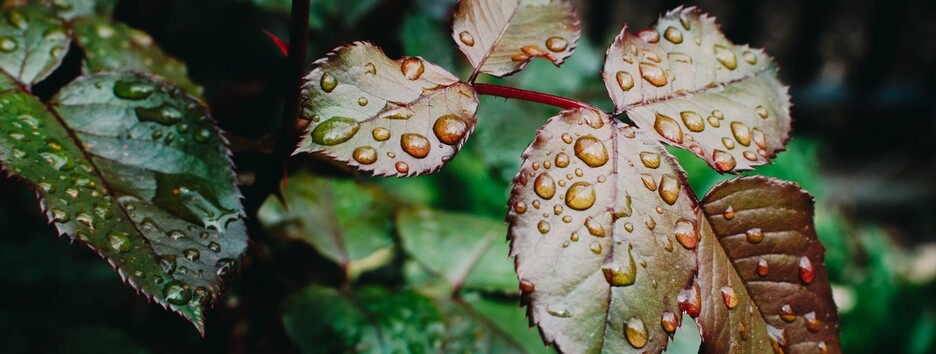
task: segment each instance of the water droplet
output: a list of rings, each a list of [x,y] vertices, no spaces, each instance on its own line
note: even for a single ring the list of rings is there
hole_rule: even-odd
[[[751,65],[755,65],[757,62],[757,57],[753,52],[749,51],[743,51],[742,55],[745,61],[749,63]],[[766,117],[765,114],[763,117],[767,118]]]
[[[119,252],[124,253],[128,252],[130,249],[130,242],[128,233],[117,231],[115,231],[108,234],[108,242],[112,249]]]
[[[165,284],[163,288],[163,295],[168,303],[179,306],[187,304],[191,299],[191,290],[189,285],[177,280],[173,280]]]
[[[811,332],[816,333],[821,329],[821,322],[816,316],[816,312],[809,312],[805,314],[804,313],[803,317],[805,321],[805,325],[807,329]]]
[[[549,232],[551,227],[549,223],[547,221],[543,220],[538,223],[537,227],[539,231],[541,234],[545,234]]]
[[[203,306],[209,305],[212,299],[212,295],[211,291],[204,287],[196,287],[194,294],[194,301]]]
[[[56,209],[51,209],[49,212],[51,218],[54,222],[63,223],[70,221],[70,216],[63,210],[55,208]]]
[[[697,230],[693,223],[681,217],[676,223],[674,227],[675,238],[685,249],[693,249],[696,247],[698,240]]]
[[[664,35],[666,39],[674,44],[679,44],[683,42],[683,36],[682,32],[678,29],[674,27],[670,26],[665,30]]]
[[[425,71],[425,67],[422,60],[418,58],[414,57],[408,57],[404,59],[401,65],[401,71],[404,76],[409,80],[418,80]]]
[[[639,319],[635,318],[630,318],[625,323],[625,334],[628,341],[632,346],[638,349],[643,348],[647,344],[649,337],[643,322]]]
[[[627,72],[623,71],[618,71],[616,74],[616,79],[619,86],[623,91],[628,91],[633,88],[635,83],[631,74]]]
[[[667,84],[668,80],[664,71],[659,65],[651,63],[643,62],[639,64],[639,70],[642,78],[652,85],[657,87],[661,87]]]
[[[624,227],[626,231],[630,233],[633,232],[634,228],[633,224],[629,223],[625,223]]]
[[[680,309],[690,316],[694,318],[699,316],[701,309],[701,304],[700,289],[698,284],[694,284],[690,289],[684,289],[679,291],[677,298]]]
[[[201,255],[199,251],[195,249],[187,249],[183,251],[183,256],[190,261],[197,261],[199,260]]]
[[[532,203],[532,206],[536,209],[538,210],[540,207],[540,202],[538,200],[534,200]]]
[[[768,118],[769,114],[767,110],[764,106],[760,105],[758,105],[755,109],[756,113],[762,118],[764,119]]]
[[[617,266],[613,268],[609,267],[602,268],[603,274],[608,284],[615,287],[628,286],[634,284],[636,280],[637,270],[634,258],[631,253],[633,247],[629,245],[628,250],[628,260],[627,264],[624,268]]]
[[[648,216],[645,221],[645,223],[648,229],[652,231],[653,230],[655,229],[656,223],[655,219],[652,217]]]
[[[572,137],[571,135],[567,133],[563,133],[561,136],[561,139],[567,144],[573,143],[572,142]]]
[[[204,143],[211,139],[212,133],[211,131],[205,128],[199,128],[194,134],[194,140],[200,143]]]
[[[596,242],[592,242],[592,243],[590,246],[590,248],[591,252],[597,255],[600,255],[602,251],[602,246],[600,243]]]
[[[568,41],[562,37],[554,36],[546,39],[546,46],[550,51],[555,52],[560,52],[565,51],[568,47]]]
[[[520,286],[521,290],[525,293],[531,293],[535,291],[535,285],[531,282],[527,280],[521,280],[520,282]]]
[[[751,142],[751,133],[749,127],[743,123],[735,121],[736,122],[731,122],[730,126],[732,133],[735,138],[741,145],[745,146],[749,146]]]
[[[320,145],[332,146],[340,144],[349,140],[357,133],[360,128],[360,124],[353,119],[349,118],[336,116],[323,122],[315,127],[311,133],[313,142]]]
[[[20,30],[25,30],[28,28],[28,24],[19,12],[15,10],[10,10],[7,14],[7,18],[10,24],[11,24]]]
[[[588,217],[585,222],[585,226],[591,235],[598,237],[605,237],[605,230],[603,226],[599,221],[592,217]]]
[[[796,317],[797,317],[792,308],[790,304],[786,304],[781,307],[779,315],[782,320],[788,323],[795,321]]]
[[[513,208],[515,212],[519,214],[524,214],[527,209],[527,204],[521,201],[518,201],[514,203]]]
[[[547,305],[547,312],[551,315],[557,317],[566,318],[571,317],[571,315],[569,311],[564,309],[558,309],[554,308],[549,305]]]
[[[682,111],[680,115],[684,123],[689,130],[693,132],[700,132],[704,130],[705,126],[705,122],[701,115],[696,112],[692,111]]]
[[[737,66],[737,59],[735,53],[731,50],[724,46],[716,44],[714,47],[714,53],[716,60],[729,70],[734,70]]]
[[[378,128],[373,129],[372,134],[373,138],[377,141],[385,141],[389,139],[391,135],[390,131],[387,129],[382,127],[378,127]]]
[[[450,114],[439,117],[434,124],[433,129],[434,133],[442,143],[449,145],[454,145],[461,141],[468,131],[468,125],[463,119],[455,115]]]
[[[659,154],[652,152],[641,152],[639,156],[644,166],[651,169],[655,169],[659,167],[661,163],[661,159]]]
[[[660,196],[667,204],[672,205],[676,202],[680,194],[681,186],[678,180],[673,176],[669,174],[664,174],[661,179],[659,187],[659,192]]]
[[[753,228],[745,232],[747,241],[753,244],[757,244],[763,241],[764,237],[764,231],[760,228]]]
[[[570,236],[570,240],[574,242],[577,242],[580,238],[577,232],[572,232]]]
[[[756,271],[758,275],[762,276],[766,276],[769,272],[769,265],[767,261],[765,259],[761,258],[758,262],[756,267]]]
[[[764,134],[760,129],[756,128],[755,128],[751,130],[752,139],[755,144],[761,149],[766,149],[766,138]]]
[[[637,33],[638,37],[648,43],[655,43],[659,42],[660,38],[660,34],[656,31],[652,29],[646,29]]]
[[[707,119],[707,120],[711,126],[715,128],[719,128],[720,126],[720,121],[717,117],[713,116],[709,116]]]
[[[644,185],[648,190],[652,191],[656,191],[657,187],[652,175],[648,174],[641,174],[641,179]]]
[[[142,100],[151,96],[155,89],[152,85],[144,83],[137,82],[133,80],[119,80],[114,83],[113,92],[119,98],[131,100]]]
[[[361,164],[365,165],[369,165],[375,163],[377,159],[377,150],[370,146],[362,146],[355,149],[352,155],[354,160]]]
[[[668,311],[664,311],[661,318],[661,325],[665,332],[672,335],[678,327],[678,320],[676,316],[673,312]]]
[[[174,273],[176,269],[176,260],[174,256],[159,256],[155,258],[157,262],[164,271],[170,275]]]
[[[657,113],[654,125],[655,130],[663,137],[675,143],[680,144],[683,142],[683,133],[677,122],[670,117]]]
[[[563,216],[562,221],[567,224],[572,222],[573,218],[569,215],[565,215],[567,216]]]
[[[751,151],[746,151],[742,154],[745,158],[746,159],[753,162],[753,161],[757,161],[757,154]]]
[[[723,139],[722,137],[722,142],[725,147],[730,150],[734,149],[735,147],[734,141],[731,138],[725,137]]]
[[[419,134],[411,133],[406,133],[401,136],[401,146],[404,151],[410,155],[418,159],[425,158],[429,154],[431,147],[429,140],[425,137]]]
[[[561,215],[564,209],[562,205],[556,204],[554,207],[554,214],[556,215]]]
[[[585,210],[593,206],[596,200],[596,196],[595,191],[591,184],[584,182],[575,182],[568,190],[565,197],[566,205],[573,209],[581,211],[581,210]]]
[[[738,298],[733,288],[729,286],[725,286],[720,289],[722,296],[724,302],[728,309],[734,309],[738,304]]]
[[[720,172],[727,172],[733,170],[736,166],[736,160],[731,154],[721,150],[715,149],[713,155],[713,161],[716,169]]]
[[[770,340],[775,354],[783,354],[784,352],[783,348],[785,347],[787,343],[786,332],[782,329],[767,325],[767,333]]]
[[[813,282],[815,275],[815,271],[813,265],[811,261],[807,256],[801,257],[798,265],[800,278],[804,283],[809,284]]]
[[[185,237],[185,233],[179,230],[172,230],[167,233],[168,237],[173,240],[179,240]]]
[[[163,125],[173,125],[180,122],[184,114],[167,102],[160,105],[162,106],[148,108],[144,107],[139,107],[135,108],[135,114],[140,121],[147,122],[154,122]]]
[[[468,31],[464,31],[459,34],[459,40],[464,44],[470,47],[473,47],[475,43],[474,37]]]
[[[323,74],[320,80],[320,87],[324,92],[329,93],[333,91],[337,87],[338,83],[336,78],[332,76],[327,73],[323,73]]]
[[[10,53],[14,51],[18,48],[18,43],[15,39],[8,37],[0,37],[0,51],[6,53]]]
[[[215,242],[210,242],[208,246],[208,247],[211,251],[215,253],[219,253],[221,250],[221,245]]]
[[[237,261],[233,259],[220,259],[216,264],[217,269],[216,274],[223,280],[227,280],[233,277],[237,273],[238,269],[238,265]]]
[[[570,157],[566,154],[562,152],[561,152],[556,155],[555,160],[555,164],[557,168],[563,168],[567,167],[570,163]]]
[[[368,99],[364,97],[360,97],[358,100],[359,107],[360,106],[366,106],[368,103]]]
[[[591,167],[599,167],[605,165],[609,160],[607,150],[604,144],[592,135],[586,135],[577,139],[574,146],[575,155],[587,165]]]
[[[400,161],[395,164],[395,166],[396,170],[401,174],[407,174],[409,171],[409,167],[407,163]]]
[[[734,212],[733,206],[728,206],[728,207],[722,214],[725,219],[729,220],[733,219],[735,215],[735,210]]]
[[[544,172],[539,175],[536,179],[534,183],[534,189],[536,194],[542,198],[547,200],[552,198],[555,194],[556,190],[556,186],[553,179],[549,174]]]

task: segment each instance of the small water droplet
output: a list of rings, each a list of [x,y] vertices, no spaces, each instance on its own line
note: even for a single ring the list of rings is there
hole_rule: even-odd
[[[779,314],[780,318],[784,321],[788,323],[795,321],[796,317],[797,317],[791,306],[792,305],[786,304],[781,307]]]
[[[221,245],[215,242],[210,242],[208,246],[208,247],[211,251],[215,253],[219,253],[221,250]]]
[[[536,209],[538,210],[540,208],[540,204],[539,200],[535,200],[532,202],[532,206]]]
[[[395,164],[395,166],[396,170],[401,174],[407,174],[409,171],[409,167],[407,163],[400,161]]]
[[[108,234],[108,242],[112,249],[119,252],[124,253],[128,252],[130,249],[130,241],[128,233],[117,231],[115,231]]]
[[[805,321],[805,326],[809,331],[814,333],[818,333],[821,328],[821,321],[817,317],[815,312],[809,312],[805,314],[804,313],[803,317]]]
[[[406,133],[401,136],[401,146],[404,151],[410,155],[418,159],[425,158],[430,153],[431,145],[428,139],[422,135],[413,133]]]
[[[652,63],[643,62],[639,64],[639,70],[642,78],[646,81],[652,85],[657,87],[661,87],[666,85],[668,81],[667,77],[663,69],[659,65]]]
[[[595,190],[591,184],[584,182],[577,182],[570,186],[565,197],[565,203],[571,208],[575,210],[585,210],[593,206],[596,200]]]
[[[18,43],[15,39],[8,37],[0,37],[0,51],[6,53],[10,53],[14,51],[18,48]]]
[[[724,302],[728,309],[734,309],[738,304],[738,298],[733,288],[729,286],[725,286],[720,289],[722,296]]]
[[[731,138],[725,137],[721,139],[723,144],[728,150],[731,150],[735,148],[735,146],[734,142]]]
[[[391,135],[390,131],[387,129],[382,127],[378,127],[378,128],[373,129],[372,134],[373,138],[377,141],[385,141],[389,139]]]
[[[695,225],[687,219],[681,218],[675,224],[674,229],[675,237],[680,244],[685,248],[690,250],[696,247],[698,240],[698,234]]]
[[[627,232],[632,233],[634,229],[634,225],[628,222],[629,223],[625,223],[624,227]]]
[[[470,47],[473,47],[475,43],[475,40],[473,36],[468,31],[464,31],[459,34],[459,40],[464,44]]]
[[[564,309],[557,309],[550,306],[552,305],[547,305],[547,312],[551,315],[557,317],[566,318],[571,317],[571,315],[569,311]]]
[[[745,232],[747,241],[753,244],[757,244],[763,241],[764,237],[764,231],[760,228],[753,228]]]
[[[752,162],[757,161],[757,154],[751,151],[745,151],[743,154],[743,155],[747,160],[752,161]]]
[[[755,65],[757,62],[757,57],[753,52],[749,51],[743,51],[742,55],[745,61],[749,63],[751,65]],[[765,117],[766,119],[766,116],[762,116]]]
[[[769,272],[769,265],[767,261],[765,259],[761,258],[758,262],[756,267],[756,271],[758,275],[763,276],[761,277],[766,276]]]
[[[369,101],[368,100],[368,99],[364,97],[360,97],[358,100],[358,102],[359,106],[363,106],[362,107],[367,105]]]
[[[561,139],[567,144],[573,143],[572,142],[572,137],[571,135],[567,133],[563,133],[561,136]]]
[[[659,191],[660,196],[667,204],[672,205],[676,202],[679,196],[681,190],[681,186],[678,180],[673,176],[669,174],[664,174],[660,180]]]
[[[630,318],[625,323],[625,334],[628,341],[633,347],[638,349],[643,348],[647,344],[649,337],[643,322],[639,319],[635,318]]]
[[[119,98],[131,100],[142,100],[151,96],[155,89],[152,85],[131,80],[119,80],[114,83],[113,92]]]
[[[354,149],[352,156],[354,160],[361,164],[366,165],[374,164],[377,160],[377,150],[370,146],[362,146]]]
[[[179,306],[187,304],[191,299],[191,290],[189,285],[177,280],[173,280],[165,284],[163,288],[163,295],[168,303]]]
[[[518,201],[514,203],[513,208],[515,212],[519,214],[524,214],[527,209],[527,204],[521,201]]]
[[[212,133],[211,131],[205,128],[199,128],[194,134],[194,140],[200,143],[204,143],[210,140]]]
[[[696,112],[692,111],[682,111],[680,115],[685,125],[690,131],[695,132],[700,132],[704,130],[705,126],[704,120],[702,116]]]
[[[604,144],[592,135],[588,135],[577,138],[574,147],[575,155],[587,165],[591,167],[599,167],[605,165],[609,160],[607,150]]]
[[[591,235],[598,237],[605,237],[605,230],[601,222],[592,217],[588,217],[585,222],[585,226]]]
[[[719,128],[720,126],[720,121],[717,117],[713,116],[709,116],[707,119],[707,120],[711,126],[715,128]]]
[[[338,83],[336,78],[332,76],[327,73],[323,73],[323,74],[320,80],[320,87],[324,92],[329,93],[333,91],[337,87]]]
[[[728,48],[724,46],[716,44],[714,47],[714,53],[716,60],[729,70],[733,70],[737,68],[737,60],[736,56],[734,52]]]
[[[422,60],[418,58],[414,57],[408,57],[404,59],[401,65],[401,71],[404,76],[409,80],[418,80],[425,71],[425,67]]]
[[[734,157],[729,153],[721,150],[716,149],[713,153],[713,161],[716,168],[719,172],[727,172],[733,170],[736,166],[736,161]]]
[[[640,156],[641,161],[645,167],[652,169],[656,169],[660,166],[661,162],[661,158],[659,154],[652,152],[641,152],[639,156]]]
[[[809,284],[813,282],[815,275],[815,271],[813,265],[811,261],[808,257],[804,256],[800,258],[798,266],[800,278],[804,283]]]
[[[597,255],[600,255],[602,251],[602,246],[600,243],[596,242],[592,242],[592,243],[590,246],[590,248],[591,252]]]
[[[734,212],[733,206],[728,206],[728,207],[722,214],[725,219],[729,220],[733,219],[735,215],[735,210]]]
[[[238,270],[238,265],[237,261],[233,259],[226,259],[220,259],[216,264],[217,269],[216,274],[223,280],[228,280],[236,274]]]
[[[183,256],[190,261],[197,261],[199,260],[201,255],[199,251],[195,249],[187,249],[183,251]]]
[[[756,113],[762,118],[765,119],[769,117],[769,114],[767,110],[764,106],[760,105],[758,105],[755,109]]]
[[[539,231],[541,234],[545,234],[549,232],[551,228],[551,226],[547,221],[543,220],[538,223],[537,227]]]
[[[555,36],[549,37],[546,41],[546,46],[550,51],[555,52],[560,52],[565,51],[568,47],[568,41],[562,37]]]
[[[678,144],[683,143],[683,134],[682,130],[676,121],[669,117],[658,113],[655,120],[654,127],[657,132],[666,139]]]
[[[665,332],[671,335],[675,332],[678,327],[678,320],[676,315],[672,312],[668,311],[664,311],[661,317],[661,325]]]
[[[555,195],[556,191],[556,186],[553,179],[549,174],[544,172],[539,175],[536,179],[534,183],[534,190],[537,195],[544,199],[549,200]]]
[[[670,26],[665,30],[664,35],[666,39],[674,44],[679,44],[683,42],[683,36],[682,32],[678,29],[674,27]]]
[[[648,190],[652,191],[656,191],[657,187],[652,175],[648,174],[641,174],[641,179],[644,185]]]
[[[561,152],[556,155],[555,160],[555,164],[557,168],[564,168],[570,165],[570,157],[566,154],[562,152]]]
[[[557,204],[555,205],[554,206],[554,214],[557,215],[561,215],[564,209],[562,205]]]
[[[654,230],[656,225],[657,225],[655,220],[653,217],[647,216],[645,222],[645,224],[650,231]]]
[[[66,211],[60,209],[54,208],[49,211],[52,220],[59,223],[64,223],[70,221],[70,217]]]
[[[690,289],[684,289],[679,291],[677,298],[680,309],[690,316],[694,318],[699,316],[701,309],[701,304],[700,289],[698,284],[694,284]]]
[[[531,282],[527,280],[521,280],[520,282],[520,286],[521,290],[525,293],[531,293],[535,291],[535,285]]]
[[[353,119],[349,118],[336,116],[323,122],[315,127],[311,133],[313,142],[320,145],[332,146],[340,144],[349,140],[357,133],[360,128],[360,124]]]
[[[747,125],[741,122],[735,121],[736,122],[731,122],[730,127],[733,135],[738,142],[739,143],[744,146],[749,146],[751,142],[751,134],[750,130]]]
[[[461,141],[468,131],[468,125],[461,117],[450,114],[439,117],[434,124],[433,129],[434,133],[442,143],[449,145],[454,145]]]
[[[660,34],[656,31],[652,29],[646,29],[637,33],[638,37],[648,43],[655,43],[659,42],[660,38]]]
[[[623,71],[618,71],[616,74],[616,79],[619,86],[623,91],[628,91],[633,88],[635,83],[633,78],[631,74],[627,72]]]

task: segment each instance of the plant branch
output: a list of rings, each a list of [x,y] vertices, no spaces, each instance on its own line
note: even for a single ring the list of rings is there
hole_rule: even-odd
[[[307,48],[310,7],[311,0],[292,0],[289,41],[289,49],[288,56],[290,85],[287,94],[280,128],[280,132],[274,153],[277,158],[288,156],[294,146],[299,134],[296,124],[299,110],[299,102],[302,80],[305,73],[305,65]]]
[[[586,103],[568,98],[539,92],[503,86],[487,84],[474,83],[473,86],[478,94],[501,97],[511,99],[517,99],[545,104],[565,109],[572,109],[579,108],[600,111],[600,110]]]

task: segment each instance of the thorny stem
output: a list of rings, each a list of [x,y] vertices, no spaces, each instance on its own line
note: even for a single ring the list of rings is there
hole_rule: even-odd
[[[497,85],[474,83],[472,85],[478,94],[484,95],[495,96],[511,99],[517,99],[545,104],[565,109],[570,109],[581,108],[596,111],[600,110],[586,103],[568,98],[539,92]]]

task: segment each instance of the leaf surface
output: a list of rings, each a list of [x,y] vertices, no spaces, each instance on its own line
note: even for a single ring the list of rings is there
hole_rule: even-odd
[[[578,17],[569,0],[460,0],[455,10],[453,21],[453,37],[456,43],[469,60],[475,71],[501,77],[511,74],[523,69],[530,61],[538,57],[546,58],[558,66],[574,51],[581,33]]]
[[[537,331],[530,329],[522,308],[516,307],[516,301],[508,301],[498,300],[482,296],[476,293],[469,293],[456,300],[443,302],[442,309],[447,320],[447,328],[443,353],[487,353],[491,354],[506,353],[546,353],[551,352],[543,345]]]
[[[712,18],[695,8],[677,8],[660,18],[655,27],[633,35],[625,27],[608,50],[602,77],[618,113],[625,113],[639,126],[656,134],[661,141],[690,150],[720,172],[746,171],[767,162],[786,146],[791,128],[790,105],[787,88],[779,82],[774,61],[761,50],[733,44],[726,39]]]
[[[45,78],[56,68],[61,64],[70,42],[69,31],[63,22],[40,5],[28,5],[0,10],[0,69],[25,86],[29,87]]]
[[[539,326],[547,343],[553,343],[564,352],[605,352],[624,353],[663,352],[669,337],[681,323],[681,311],[677,300],[680,290],[689,286],[695,268],[694,251],[698,241],[697,201],[689,189],[682,170],[661,144],[640,130],[612,120],[604,114],[582,109],[565,111],[549,120],[523,154],[524,162],[516,178],[509,205],[509,237],[523,296],[532,322]]]
[[[698,322],[703,334],[702,353],[735,353],[770,352],[772,346],[781,353],[839,353],[838,320],[824,263],[823,248],[818,239],[813,224],[813,201],[811,196],[794,183],[763,177],[743,177],[724,182],[715,187],[703,200],[703,211],[711,227],[703,227],[702,240],[698,251],[702,310]]]
[[[350,279],[354,279],[363,272],[386,264],[393,259],[392,217],[393,210],[385,195],[375,188],[363,187],[352,181],[331,180],[304,174],[290,176],[283,194],[289,208],[284,208],[277,198],[270,196],[258,212],[258,217],[264,227],[284,237],[302,240],[310,244],[323,255],[342,266]]]
[[[394,293],[378,288],[366,288],[348,292],[342,292],[318,286],[312,286],[287,300],[284,309],[284,325],[287,333],[297,344],[303,353],[435,353],[440,352],[445,325],[437,306],[429,299],[411,292]]]
[[[165,83],[143,75],[105,72],[82,77],[66,86],[47,105],[13,85],[10,78],[0,74],[0,108],[4,112],[0,126],[0,160],[6,170],[26,181],[36,189],[44,212],[60,233],[93,249],[113,266],[124,280],[147,297],[182,314],[203,331],[203,307],[216,304],[226,283],[237,272],[239,260],[246,247],[246,233],[238,189],[234,183],[231,164],[223,137],[198,101]]]
[[[397,61],[387,58],[379,48],[369,43],[357,42],[337,49],[316,63],[317,67],[305,78],[306,82],[303,88],[302,116],[311,121],[295,153],[306,152],[320,152],[375,175],[410,176],[435,172],[455,155],[474,128],[476,121],[474,117],[478,104],[474,90],[441,68],[418,57],[406,57]]]
[[[148,73],[160,76],[191,93],[200,96],[202,88],[191,82],[187,75],[187,70],[184,64],[163,52],[148,34],[122,23],[113,23],[106,19],[98,17],[84,17],[73,22],[73,29],[75,33],[76,43],[85,51],[85,59],[83,65],[83,73],[111,70],[123,70]]]

